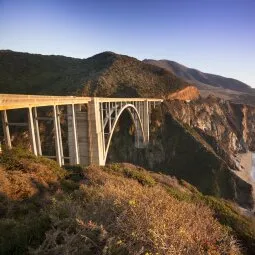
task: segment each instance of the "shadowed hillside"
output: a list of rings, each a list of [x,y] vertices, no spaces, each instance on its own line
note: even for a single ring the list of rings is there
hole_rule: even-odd
[[[170,93],[182,89],[188,85],[183,81],[164,69],[144,63],[134,58],[109,52],[105,52],[86,59],[78,59],[59,56],[47,56],[35,54],[21,53],[9,51],[0,51],[0,93],[18,93],[64,95],[110,96],[123,97],[151,97],[155,96],[162,97]]]

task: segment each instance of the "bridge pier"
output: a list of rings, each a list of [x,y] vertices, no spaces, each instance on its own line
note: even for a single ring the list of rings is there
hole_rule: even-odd
[[[143,102],[143,112],[142,116],[143,118],[142,123],[143,123],[144,139],[144,145],[147,145],[149,141],[149,135],[150,137],[149,128],[150,123],[149,119],[150,115],[149,110],[149,104],[148,100],[147,100]]]
[[[88,113],[86,110],[82,109],[82,105],[68,105],[67,111],[68,121],[68,143],[70,162],[68,162],[72,165],[78,164],[85,165],[89,165],[90,163],[89,150],[89,146],[88,123]]]
[[[37,152],[40,157],[42,154],[41,144],[40,135],[39,125],[38,121],[37,108],[35,107],[33,108],[32,108],[34,120],[35,136],[36,142]]]
[[[68,139],[69,157],[69,162],[71,165],[80,164],[79,148],[78,144],[77,125],[76,120],[76,116],[75,105],[73,104],[67,106],[67,112],[68,130]]]
[[[62,141],[60,129],[59,114],[58,108],[55,104],[53,107],[53,117],[54,127],[55,141],[55,145],[56,157],[57,161],[61,167],[63,164],[64,159],[63,155],[63,152]]]
[[[99,165],[105,165],[104,157],[104,153],[105,147],[103,142],[103,138],[104,134],[102,126],[103,126],[103,120],[101,120],[101,114],[100,105],[97,99],[98,98],[93,98],[88,104],[88,113],[89,133],[89,139],[90,137],[89,144],[90,164]]]
[[[8,111],[4,110],[1,112],[2,116],[2,124],[4,136],[5,146],[9,149],[13,148],[12,147],[9,128],[8,121],[7,112]]]
[[[30,143],[32,148],[32,152],[37,156],[38,155],[37,151],[37,147],[35,135],[34,120],[33,111],[32,113],[32,108],[28,108],[28,125],[29,129]]]

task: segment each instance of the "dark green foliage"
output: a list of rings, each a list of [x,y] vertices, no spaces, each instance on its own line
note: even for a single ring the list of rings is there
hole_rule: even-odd
[[[147,97],[164,96],[169,93],[178,90],[187,86],[187,84],[172,74],[172,73],[158,67],[146,64],[136,59],[121,55],[109,52],[105,52],[86,59],[81,59],[69,58],[61,56],[48,56],[8,51],[0,51],[0,93],[31,94],[70,95],[106,96],[129,97]]]
[[[3,152],[0,156],[0,164],[1,164],[8,170],[20,170],[25,172],[29,170],[22,160],[21,159],[25,160],[29,160],[30,163],[36,163],[46,165],[46,166],[51,168],[54,173],[61,177],[65,176],[66,172],[61,168],[58,165],[56,161],[51,160],[44,157],[37,157],[31,153],[25,148],[19,146],[10,150],[6,149],[4,149],[4,154]]]
[[[61,183],[60,181],[62,189],[66,192],[71,192],[79,188],[79,183],[78,185],[75,181],[71,180],[61,180]]]
[[[107,166],[103,169],[106,171],[111,172],[115,174],[120,174],[125,177],[137,180],[139,183],[143,185],[154,186],[156,182],[155,181],[153,177],[146,171],[143,169],[139,167],[125,167],[125,164],[116,164],[118,163],[110,165],[110,167]]]
[[[255,225],[254,221],[252,224],[251,220],[242,216],[228,203],[220,199],[215,198],[211,196],[200,196],[200,199],[206,203],[215,213],[216,218],[218,219],[220,223],[230,228],[237,237],[238,239],[242,241],[244,249],[246,249],[250,251],[254,251],[255,249]]]
[[[14,218],[8,218],[0,219],[0,254],[27,254],[27,247],[37,247],[45,236],[45,232],[49,229],[50,225],[50,220],[48,216],[41,212],[37,213],[31,211],[22,217]]]
[[[166,186],[165,188],[170,195],[180,201],[183,201],[192,202],[192,198],[191,194],[187,193],[181,191],[176,188]]]
[[[68,174],[68,179],[74,181],[79,181],[83,179],[84,178],[83,171],[84,171],[82,166],[78,165],[67,165],[63,167],[67,170]]]

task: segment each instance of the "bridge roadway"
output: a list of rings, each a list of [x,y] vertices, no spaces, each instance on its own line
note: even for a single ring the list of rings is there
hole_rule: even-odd
[[[0,107],[5,144],[7,148],[12,148],[12,144],[9,126],[26,126],[27,124],[31,142],[31,149],[35,155],[42,155],[39,121],[48,120],[52,120],[54,125],[55,151],[56,155],[52,157],[57,160],[60,165],[64,165],[67,158],[69,164],[79,164],[86,165],[93,164],[104,165],[106,161],[107,155],[114,129],[121,114],[125,110],[129,113],[136,129],[135,138],[135,146],[138,148],[144,148],[149,142],[149,132],[150,116],[152,109],[162,102],[162,99],[146,98],[114,98],[92,97],[60,96],[30,95],[4,94],[0,94]],[[28,114],[27,123],[12,123],[8,122],[8,110],[23,109],[28,109]],[[60,118],[64,118],[67,115],[68,137],[68,146],[69,156],[63,154],[62,134],[63,130]],[[52,111],[52,117],[39,117],[37,111],[42,107],[51,107]],[[82,105],[87,105],[86,109],[82,108]]]
[[[31,95],[9,94],[0,94],[0,111],[5,110],[38,107],[42,107],[54,105],[58,105],[87,104],[92,101],[93,97],[87,97],[65,96],[55,96],[35,95]],[[144,98],[112,98],[96,97],[98,102],[139,102],[143,101],[154,102],[162,102],[162,99]]]

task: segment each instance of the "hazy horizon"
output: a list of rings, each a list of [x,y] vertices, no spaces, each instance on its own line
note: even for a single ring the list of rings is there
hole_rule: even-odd
[[[171,1],[161,0],[156,2],[150,1],[96,1],[66,0],[38,1],[0,0],[0,49],[7,49],[15,51],[51,55],[61,55],[70,57],[87,58],[104,51],[109,51],[134,57],[140,60],[146,59],[165,59],[175,61],[188,67],[197,69],[203,72],[215,74],[239,80],[255,88],[255,77],[254,66],[255,52],[254,48],[255,42],[255,2],[251,0],[220,0]]]

